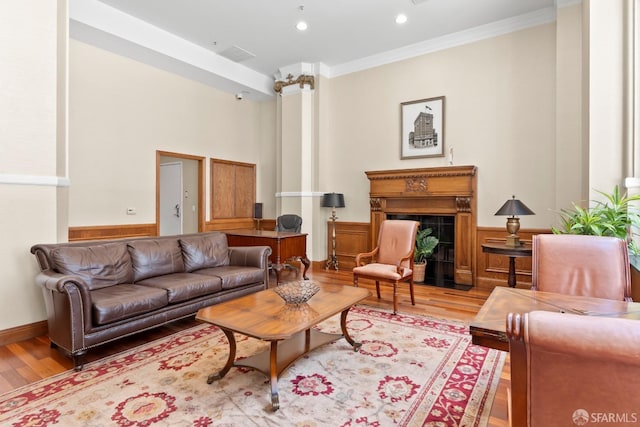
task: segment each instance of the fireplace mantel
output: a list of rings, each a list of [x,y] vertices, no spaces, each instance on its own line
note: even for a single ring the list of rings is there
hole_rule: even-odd
[[[475,245],[477,222],[476,206],[477,190],[477,166],[447,166],[418,169],[406,169],[365,172],[370,182],[371,247],[376,247],[381,222],[393,214],[430,215],[448,215],[455,216],[455,230],[454,279],[457,284],[474,285],[474,275]]]

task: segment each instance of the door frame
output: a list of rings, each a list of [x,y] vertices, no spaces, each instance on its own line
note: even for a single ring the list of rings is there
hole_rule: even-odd
[[[156,236],[160,236],[160,160],[161,156],[172,157],[178,159],[196,160],[198,163],[198,187],[197,191],[198,209],[198,232],[203,232],[205,228],[204,183],[204,167],[205,157],[165,151],[156,150],[156,232]]]

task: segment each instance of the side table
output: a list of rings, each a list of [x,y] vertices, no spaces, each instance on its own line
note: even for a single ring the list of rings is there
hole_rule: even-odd
[[[532,256],[532,246],[523,244],[517,247],[509,247],[502,243],[485,243],[481,245],[484,252],[508,256],[509,260],[508,286],[514,288],[516,285],[515,258],[520,257],[528,257]]]

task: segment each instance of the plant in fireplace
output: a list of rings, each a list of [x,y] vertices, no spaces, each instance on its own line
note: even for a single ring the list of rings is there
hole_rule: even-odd
[[[432,235],[432,228],[425,228],[417,231],[414,255],[414,282],[424,282],[425,274],[427,260],[432,254],[439,242],[438,238]]]

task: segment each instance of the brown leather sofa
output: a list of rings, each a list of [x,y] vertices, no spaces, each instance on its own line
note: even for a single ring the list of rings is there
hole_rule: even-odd
[[[536,426],[541,427],[595,425],[637,425],[640,421],[640,327],[638,320],[538,311],[523,314],[508,314],[506,327],[510,345],[511,387],[510,423],[513,427]]]
[[[30,250],[37,258],[41,271],[36,278],[37,283],[43,290],[48,318],[48,331],[52,346],[61,348],[73,357],[75,370],[82,369],[84,356],[90,348],[179,319],[192,316],[201,308],[265,289],[268,285],[268,257],[272,250],[266,246],[242,247],[228,247],[226,235],[220,232],[204,233],[146,238],[34,245]]]

